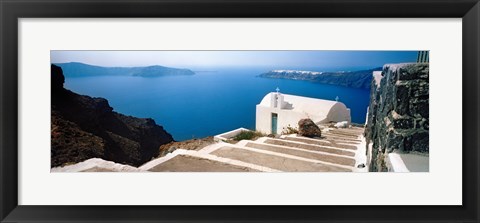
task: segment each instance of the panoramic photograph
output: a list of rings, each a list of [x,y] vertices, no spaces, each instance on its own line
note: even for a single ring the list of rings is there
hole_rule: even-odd
[[[429,51],[420,50],[402,51],[295,50],[247,51],[232,50],[224,51],[101,51],[55,50],[50,52],[51,86],[51,172],[323,172],[429,172]]]

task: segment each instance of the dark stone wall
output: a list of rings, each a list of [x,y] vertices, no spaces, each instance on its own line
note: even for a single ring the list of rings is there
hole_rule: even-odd
[[[412,63],[410,64],[389,64],[384,66],[381,74],[382,78],[378,85],[374,77],[371,86],[370,102],[365,133],[367,144],[367,151],[370,158],[370,171],[387,171],[385,160],[385,156],[392,151],[396,151],[406,153],[414,151],[424,153],[428,153],[429,149],[429,63]],[[373,146],[370,151],[369,145]]]

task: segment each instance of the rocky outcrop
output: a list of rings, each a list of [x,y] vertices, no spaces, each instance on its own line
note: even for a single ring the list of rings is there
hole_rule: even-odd
[[[62,68],[63,72],[66,77],[74,77],[97,76],[128,76],[151,77],[167,76],[178,75],[194,75],[195,73],[188,69],[183,69],[160,66],[156,65],[152,66],[140,67],[106,67],[98,66],[75,62],[68,63],[62,63],[54,64]]]
[[[64,88],[63,85],[65,79],[60,67],[53,65],[51,67],[52,76],[51,81],[52,98],[51,127],[51,167],[72,163],[76,163],[91,158],[101,158],[119,163],[137,166],[142,164],[158,155],[160,146],[173,141],[172,136],[161,127],[157,125],[153,119],[145,118],[137,118],[114,112],[112,107],[110,107],[107,100],[102,98],[94,98],[77,94]]]
[[[310,119],[301,119],[298,123],[299,128],[298,129],[298,135],[308,137],[321,137],[321,131],[319,127]]]
[[[369,89],[372,78],[372,72],[381,70],[381,68],[375,68],[375,69],[355,71],[351,71],[343,72],[345,71],[335,72],[319,72],[309,71],[287,70],[273,70],[259,75],[259,77],[272,78],[288,79],[297,80],[302,80],[320,83],[325,84],[338,85],[347,87],[362,88]]]
[[[414,63],[412,64],[397,64],[385,65],[382,72],[374,72],[374,77],[372,81],[371,95],[365,134],[367,142],[367,146],[371,144],[371,149],[369,153],[370,159],[370,171],[386,171],[385,158],[388,153],[395,151],[404,153],[413,152],[428,153],[429,149],[429,63]]]
[[[199,139],[193,139],[184,141],[176,142],[171,142],[167,144],[160,146],[159,157],[161,157],[176,150],[176,149],[193,150],[199,150],[205,147],[215,143],[214,138],[211,136],[208,137]]]

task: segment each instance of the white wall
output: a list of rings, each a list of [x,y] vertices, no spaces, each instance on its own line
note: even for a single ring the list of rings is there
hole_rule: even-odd
[[[347,108],[343,103],[339,102],[340,103],[337,103],[331,108],[329,114],[328,112],[327,119],[323,122],[335,122],[348,121],[349,124],[351,122],[351,118],[350,109]]]
[[[271,119],[272,113],[278,114],[277,123],[277,133],[280,134],[286,127],[290,125],[291,127],[298,128],[298,121],[302,119],[309,118],[316,124],[345,121],[351,122],[350,110],[342,103],[335,103],[330,109],[327,114],[308,114],[304,112],[300,112],[292,110],[286,109],[281,109],[269,107],[261,105],[256,105],[256,131],[258,131],[267,134],[271,134]]]
[[[214,141],[219,142],[224,141],[236,136],[237,135],[243,131],[249,131],[251,130],[242,127],[231,131],[219,134],[214,136]]]
[[[278,115],[277,120],[277,133],[281,133],[286,127],[290,125],[291,127],[298,128],[298,121],[302,119],[309,118],[316,122],[321,122],[325,120],[324,116],[313,115],[309,115],[305,113],[296,112],[291,110],[287,110],[267,107],[259,105],[256,105],[256,131],[258,131],[267,134],[271,134],[271,119],[272,113],[276,113]]]

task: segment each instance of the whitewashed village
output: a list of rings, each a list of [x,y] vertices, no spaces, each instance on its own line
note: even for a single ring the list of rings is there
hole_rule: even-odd
[[[193,148],[181,144],[171,147],[158,157],[137,167],[113,162],[98,158],[92,158],[78,163],[52,168],[52,172],[273,172],[375,172],[379,171],[400,172],[429,172],[428,109],[428,83],[429,69],[427,57],[415,63],[399,64],[385,64],[382,71],[371,72],[373,77],[370,92],[370,102],[364,123],[351,123],[350,109],[340,99],[328,100],[281,93],[282,89],[274,89],[258,100],[256,107],[255,129],[247,129],[240,126],[236,129],[215,135],[212,141]]]

